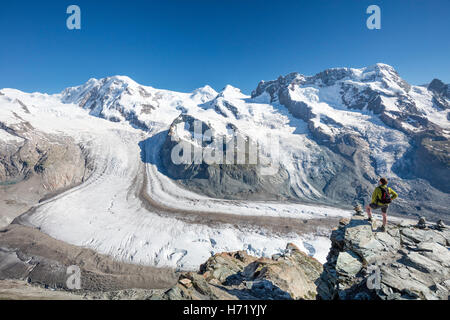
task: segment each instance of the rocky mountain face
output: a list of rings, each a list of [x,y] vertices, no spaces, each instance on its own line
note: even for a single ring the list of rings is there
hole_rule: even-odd
[[[250,141],[235,128],[230,126],[232,133],[229,137],[217,135],[209,125],[191,116],[182,114],[171,124],[160,153],[165,173],[170,177],[191,190],[213,197],[250,200],[277,200],[292,198],[288,172],[283,168],[279,168],[275,174],[263,175],[259,169],[262,159],[257,155],[260,151],[257,142]],[[174,164],[173,159],[173,152],[181,144],[183,145],[184,153],[189,152],[192,160],[198,154],[202,155],[212,146],[221,151],[220,161],[216,163],[208,163],[204,158],[197,162],[191,161]],[[193,138],[195,134],[194,129],[196,121],[201,128],[200,133],[205,136],[207,130],[211,132],[211,142],[187,140],[179,134],[178,126],[189,126],[189,133]],[[249,151],[252,147],[256,154],[254,163],[249,162],[250,156]],[[238,163],[239,153],[244,154],[242,163]],[[237,137],[245,142],[241,145],[235,142]],[[215,144],[220,138],[223,143],[223,147]],[[255,145],[249,148],[249,144]],[[230,157],[229,153],[233,153]]]
[[[47,134],[34,129],[29,122],[24,121],[17,116],[18,122],[12,125],[8,125],[0,121],[0,129],[7,133],[11,137],[0,145],[0,209],[3,213],[0,217],[0,227],[8,225],[15,216],[26,211],[39,201],[82,183],[89,175],[92,168],[88,155],[83,146],[78,144],[69,137]],[[22,108],[26,108],[25,104],[21,103]]]
[[[166,90],[157,89],[147,86],[142,86],[126,76],[113,76],[101,79],[91,79],[83,85],[65,89],[60,95],[60,98],[63,103],[74,103],[85,109],[89,110],[91,115],[107,119],[114,122],[126,122],[135,127],[145,130],[151,130],[157,128],[160,124],[165,125],[177,117],[183,109],[183,104],[198,104],[213,99],[218,93],[209,86],[203,87],[195,90],[191,93],[182,93]]]
[[[448,102],[448,99],[450,99],[450,87],[448,84],[444,84],[441,80],[437,79],[433,79],[433,80],[427,87],[427,89],[433,93],[433,102],[443,109],[449,109],[450,106]],[[447,115],[447,119],[449,119],[448,113]]]
[[[19,143],[12,143],[2,144],[0,163],[0,179],[4,185],[12,185],[25,180],[29,179],[34,175],[39,176],[42,181],[40,186],[50,192],[82,182],[86,172],[86,157],[83,153],[83,147],[76,144],[69,138],[46,135],[38,132],[18,133],[19,130],[4,126],[9,132],[13,132],[18,138],[23,140]],[[22,125],[26,126],[26,122]]]
[[[191,299],[195,300],[214,299],[228,300],[243,299],[250,300],[259,299],[270,300],[275,299],[279,300],[292,299],[315,299],[317,294],[315,282],[319,279],[323,267],[318,261],[302,252],[293,244],[288,244],[284,254],[274,255],[271,259],[251,257],[244,251],[216,254],[202,265],[198,273],[192,272],[181,274],[177,285],[162,294],[160,299],[180,300]]]
[[[110,77],[99,80],[91,79],[85,84],[79,87],[72,88],[68,88],[62,92],[62,102],[69,103],[75,102],[82,108],[90,110],[90,114],[107,119],[114,122],[119,122],[124,119],[131,124],[147,130],[148,126],[143,122],[138,119],[138,114],[148,114],[157,108],[157,96],[154,96],[143,88],[137,86],[134,81],[127,77]],[[129,105],[130,101],[125,101],[134,94],[137,94],[134,99],[132,109]],[[140,104],[135,98],[146,98],[151,101]],[[136,89],[131,84],[136,85]]]
[[[362,300],[380,299],[387,300],[401,300],[408,299],[434,300],[438,299],[449,300],[450,284],[449,278],[450,274],[450,231],[442,226],[431,224],[418,225],[407,223],[401,223],[397,225],[388,225],[387,232],[380,232],[361,217],[355,216],[350,220],[346,219],[342,220],[340,226],[331,234],[332,246],[322,273],[318,290],[318,295],[321,299]]]

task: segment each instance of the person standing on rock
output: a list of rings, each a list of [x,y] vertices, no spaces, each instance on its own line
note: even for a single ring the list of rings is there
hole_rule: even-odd
[[[372,195],[372,200],[370,204],[366,207],[366,211],[368,215],[368,221],[372,222],[372,209],[381,209],[383,219],[382,232],[386,231],[387,219],[387,213],[389,205],[392,201],[398,197],[398,194],[389,187],[387,185],[389,181],[385,178],[380,178],[379,184],[375,189]]]

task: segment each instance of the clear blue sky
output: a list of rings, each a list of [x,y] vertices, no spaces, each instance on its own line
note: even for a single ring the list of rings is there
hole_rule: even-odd
[[[409,1],[347,0],[273,1],[251,0],[172,0],[146,1],[60,0],[56,1],[2,1],[0,5],[0,88],[11,87],[26,91],[59,92],[65,87],[82,84],[92,77],[99,78],[117,74],[129,76],[141,84],[181,91],[190,91],[207,83],[218,90],[229,84],[240,88],[249,94],[261,80],[270,80],[293,71],[311,75],[330,67],[361,67],[381,62],[394,66],[403,78],[413,84],[423,84],[435,77],[450,83],[450,0]],[[77,32],[66,29],[66,7],[76,3],[81,9],[82,29]],[[367,30],[365,10],[372,3],[381,7],[381,30]]]

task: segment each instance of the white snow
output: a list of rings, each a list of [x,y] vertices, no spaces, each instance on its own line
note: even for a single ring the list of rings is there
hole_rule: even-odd
[[[423,114],[429,120],[439,126],[445,129],[450,129],[450,122],[447,117],[448,110],[441,110],[435,106],[432,101],[433,97],[432,95],[426,88],[418,86],[413,86],[410,94],[413,98],[416,104],[416,106]]]

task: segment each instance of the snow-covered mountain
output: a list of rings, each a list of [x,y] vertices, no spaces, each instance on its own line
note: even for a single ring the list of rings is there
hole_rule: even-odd
[[[355,193],[359,199],[366,198],[368,194],[363,190],[369,184],[374,184],[380,175],[387,176],[403,195],[400,204],[404,213],[446,213],[448,208],[449,178],[449,103],[448,86],[437,80],[433,80],[428,87],[412,86],[402,79],[392,67],[384,64],[379,64],[361,69],[340,68],[327,70],[311,77],[306,77],[295,73],[267,82],[262,81],[252,95],[252,99],[269,93],[271,103],[285,105],[293,116],[304,121],[313,140],[322,146],[326,147],[346,163],[333,178],[329,179],[321,189],[326,195],[332,195],[338,192],[335,196],[350,200],[344,193],[351,184],[350,197]],[[446,202],[438,201],[444,198]]]
[[[114,76],[98,80],[96,79],[91,79],[86,83],[80,86],[65,89],[61,94],[60,98],[63,103],[74,103],[85,109],[90,110],[90,114],[96,116],[104,118],[114,122],[126,121],[136,127],[147,130],[166,125],[179,115],[184,108],[191,107],[212,99],[217,95],[216,91],[208,86],[203,87],[195,90],[191,93],[182,93],[165,90],[157,89],[147,86],[140,85],[128,77],[124,76]]]
[[[87,246],[126,261],[193,268],[212,252],[244,249],[258,255],[267,255],[285,248],[286,241],[292,242],[324,261],[329,242],[317,237],[275,229],[276,219],[302,219],[348,215],[349,211],[335,208],[352,206],[356,202],[367,203],[379,176],[386,176],[400,196],[391,209],[392,214],[422,215],[448,220],[450,201],[449,167],[450,101],[449,86],[436,79],[426,86],[413,86],[404,81],[390,65],[378,64],[360,69],[342,68],[330,69],[313,76],[292,73],[272,81],[261,81],[249,97],[230,85],[218,92],[207,85],[187,94],[140,85],[124,75],[91,80],[81,86],[68,88],[59,94],[24,93],[13,89],[0,89],[0,182],[10,188],[5,197],[5,210],[33,208],[15,222],[37,227],[56,238],[73,244]],[[246,142],[233,148],[245,155],[243,163],[237,163],[234,155],[231,163],[208,163],[204,158],[185,163],[174,163],[172,149],[182,143],[205,155],[219,141],[229,143],[240,137]],[[38,193],[47,197],[35,207],[32,197],[18,205],[24,187],[30,187],[31,182],[46,186]],[[257,152],[257,162],[249,163],[251,145]],[[196,136],[195,123],[200,123],[202,138]],[[67,157],[68,151],[54,146],[65,146],[75,157]],[[69,169],[68,162],[73,167],[84,167],[77,171]],[[48,197],[65,189],[69,190],[52,198]],[[222,159],[232,152],[224,152]],[[274,169],[269,175],[266,168]]]
[[[390,66],[382,63],[361,69],[343,68],[328,69],[313,76],[292,73],[273,81],[261,81],[250,97],[242,94],[239,89],[228,86],[218,93],[208,86],[189,93],[178,93],[139,85],[127,77],[113,77],[100,80],[90,80],[83,86],[66,89],[62,94],[61,101],[75,103],[90,110],[91,114],[115,121],[126,121],[136,127],[153,132],[170,127],[161,154],[161,170],[181,184],[206,195],[225,198],[256,199],[296,199],[331,204],[349,205],[355,202],[365,202],[379,176],[387,176],[402,195],[394,208],[399,212],[409,214],[439,215],[447,212],[448,202],[446,194],[450,192],[448,145],[449,129],[449,86],[435,79],[427,86],[411,86]],[[194,120],[200,121],[217,136],[230,141],[236,134],[257,140],[270,136],[277,139],[277,161],[281,162],[278,172],[268,177],[259,175],[255,167],[197,164],[173,165],[170,155],[174,145],[182,140],[194,145],[192,123],[190,132],[185,130]]]

